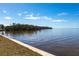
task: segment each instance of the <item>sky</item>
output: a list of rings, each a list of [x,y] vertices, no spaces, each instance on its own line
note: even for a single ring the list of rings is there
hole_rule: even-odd
[[[33,25],[42,26],[47,26],[55,28],[79,28],[79,3],[3,3],[1,4],[0,5],[0,24],[4,24],[6,26],[7,25],[11,25],[13,23],[29,24]]]

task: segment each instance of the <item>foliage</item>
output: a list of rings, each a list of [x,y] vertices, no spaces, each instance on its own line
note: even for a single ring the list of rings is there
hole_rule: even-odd
[[[22,31],[27,30],[29,31],[30,30],[35,30],[48,29],[53,29],[50,27],[46,27],[42,26],[41,28],[41,26],[37,26],[25,24],[18,24],[12,23],[14,24],[10,26],[6,26],[5,29],[7,31],[17,31],[24,30]]]

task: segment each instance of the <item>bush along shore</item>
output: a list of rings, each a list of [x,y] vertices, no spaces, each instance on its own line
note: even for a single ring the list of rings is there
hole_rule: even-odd
[[[39,26],[30,25],[26,24],[17,24],[13,23],[13,25],[7,26],[5,27],[5,31],[20,31],[22,30],[25,31],[23,30],[27,31],[25,30],[30,31],[37,30],[48,29],[52,29],[52,27]]]

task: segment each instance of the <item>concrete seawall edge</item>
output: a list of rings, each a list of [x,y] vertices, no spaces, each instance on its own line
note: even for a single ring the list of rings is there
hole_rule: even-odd
[[[32,46],[27,44],[23,43],[22,42],[15,39],[10,38],[4,35],[0,35],[2,36],[9,39],[10,40],[19,44],[35,52],[43,56],[56,56],[52,54],[42,50]]]

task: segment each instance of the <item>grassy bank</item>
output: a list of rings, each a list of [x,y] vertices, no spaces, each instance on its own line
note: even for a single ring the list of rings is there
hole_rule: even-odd
[[[0,37],[0,56],[39,56],[41,55],[37,53],[31,50],[30,50],[27,48],[16,43],[8,39],[1,36]]]

